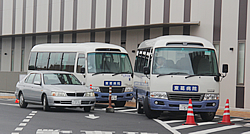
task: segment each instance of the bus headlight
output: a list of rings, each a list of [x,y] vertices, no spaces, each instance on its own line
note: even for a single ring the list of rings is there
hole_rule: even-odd
[[[94,97],[95,96],[94,92],[85,92],[84,95],[86,97]]]
[[[131,87],[126,87],[124,91],[125,92],[133,92],[133,88]]]
[[[92,90],[95,92],[100,92],[100,88],[98,87],[92,87]]]
[[[168,99],[167,94],[166,92],[151,92],[150,95],[150,97],[155,98]]]
[[[219,94],[206,94],[205,93],[203,101],[204,100],[219,100]]]
[[[53,91],[51,93],[52,96],[65,97],[67,96],[65,92],[61,92]]]

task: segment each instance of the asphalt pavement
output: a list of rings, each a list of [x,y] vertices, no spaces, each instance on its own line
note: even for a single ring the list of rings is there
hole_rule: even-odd
[[[234,109],[230,109],[230,116],[233,117],[237,117],[246,118],[250,119],[250,109],[242,109],[236,108]],[[14,93],[8,93],[0,92],[0,99],[11,99],[15,100],[16,99]],[[219,108],[217,111],[216,115],[220,115],[223,116],[224,110],[223,108]],[[136,103],[134,102],[128,102],[127,101],[126,106],[132,107],[136,107]]]

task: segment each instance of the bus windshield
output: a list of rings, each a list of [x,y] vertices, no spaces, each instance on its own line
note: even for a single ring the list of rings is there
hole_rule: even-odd
[[[187,75],[194,76],[198,75],[211,76],[218,76],[218,70],[216,57],[215,52],[213,49],[198,48],[182,48],[178,47],[176,48],[170,47],[172,48],[156,48],[154,54],[152,74],[167,75]]]
[[[121,74],[123,73],[132,74],[132,68],[128,55],[123,53],[88,53],[87,60],[87,67],[88,73],[110,73]]]

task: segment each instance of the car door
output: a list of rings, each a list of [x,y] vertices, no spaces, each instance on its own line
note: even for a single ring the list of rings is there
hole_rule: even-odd
[[[30,93],[32,101],[39,102],[41,102],[41,96],[43,91],[41,78],[41,74],[40,73],[36,73],[38,74],[35,74],[31,89]]]
[[[23,87],[22,92],[24,96],[24,99],[28,101],[31,100],[32,100],[31,91],[33,84],[33,82],[35,74],[33,73],[29,74],[29,75],[25,80]]]

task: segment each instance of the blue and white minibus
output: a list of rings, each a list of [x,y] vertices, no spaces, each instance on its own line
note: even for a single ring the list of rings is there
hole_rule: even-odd
[[[28,72],[35,70],[60,70],[64,71],[73,72],[76,77],[84,84],[95,91],[96,102],[108,102],[109,90],[109,86],[112,86],[112,102],[114,102],[116,106],[124,106],[127,100],[132,100],[133,96],[133,73],[131,63],[127,51],[123,48],[119,46],[105,43],[90,42],[92,43],[69,43],[47,44],[41,44],[34,46],[31,50],[28,68]]]
[[[223,64],[223,76],[219,72],[216,56],[216,51],[213,45],[208,41],[199,37],[180,35],[171,35],[169,36],[164,36],[153,39],[146,40],[139,45],[136,58],[134,72],[134,91],[136,95],[137,107],[137,113],[144,113],[149,118],[156,118],[160,116],[163,111],[176,112],[187,111],[189,99],[192,99],[193,109],[194,113],[198,113],[204,121],[208,121],[213,120],[219,104],[219,83],[224,75],[225,76],[227,72],[228,64]]]

